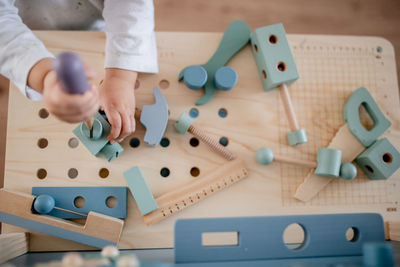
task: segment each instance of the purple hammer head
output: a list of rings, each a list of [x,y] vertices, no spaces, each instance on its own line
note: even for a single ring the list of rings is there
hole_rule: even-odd
[[[56,57],[53,64],[53,68],[56,72],[58,79],[59,79],[63,89],[66,93],[73,94],[82,94],[89,90],[90,88],[83,66],[83,64],[79,57],[75,53],[69,52],[63,52]]]

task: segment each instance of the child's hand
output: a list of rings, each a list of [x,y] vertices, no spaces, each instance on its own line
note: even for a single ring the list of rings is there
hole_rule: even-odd
[[[112,68],[107,68],[103,82],[99,86],[100,103],[105,112],[112,127],[110,132],[107,138],[111,143],[120,142],[126,137],[135,131],[136,125],[134,114],[135,114],[135,99],[134,88],[137,76],[137,72]]]
[[[99,99],[97,90],[94,85],[88,91],[83,94],[68,94],[63,91],[60,83],[57,78],[55,71],[51,70],[45,76],[43,82],[43,100],[48,111],[64,122],[75,123],[81,122],[90,118],[99,110]],[[87,69],[86,73],[91,80],[94,76],[94,73]]]

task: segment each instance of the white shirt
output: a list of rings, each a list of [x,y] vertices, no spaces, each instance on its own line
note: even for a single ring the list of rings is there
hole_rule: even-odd
[[[37,39],[30,29],[35,30],[97,30],[104,29],[106,36],[106,50],[105,68],[118,68],[140,72],[158,73],[157,52],[154,31],[154,8],[152,0],[82,0],[78,1],[66,0],[37,0],[33,1],[23,0],[0,0],[0,73],[12,81],[20,91],[32,100],[40,99],[41,95],[26,85],[29,72],[36,63],[45,57],[54,57],[45,47],[41,41]]]

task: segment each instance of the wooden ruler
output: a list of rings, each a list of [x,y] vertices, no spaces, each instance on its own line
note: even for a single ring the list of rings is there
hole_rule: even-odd
[[[156,198],[158,208],[150,213],[143,216],[144,221],[146,225],[151,225],[160,221],[190,206],[211,195],[224,189],[248,176],[248,172],[243,161],[239,159],[236,159],[223,165],[213,172],[193,182],[178,188]]]

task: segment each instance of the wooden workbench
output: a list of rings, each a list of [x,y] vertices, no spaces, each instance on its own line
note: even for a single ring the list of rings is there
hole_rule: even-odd
[[[288,35],[301,78],[289,88],[300,125],[306,127],[309,143],[294,148],[287,145],[286,136],[288,125],[278,93],[274,91],[267,93],[263,91],[254,60],[248,46],[228,63],[238,72],[239,80],[235,88],[228,92],[218,92],[212,101],[205,105],[197,107],[199,116],[194,123],[216,137],[224,136],[229,139],[229,148],[245,161],[250,173],[248,178],[178,214],[152,226],[145,226],[133,198],[128,197],[128,214],[120,244],[120,248],[161,248],[173,246],[173,223],[179,218],[233,216],[359,212],[379,212],[388,220],[400,220],[399,190],[400,172],[396,172],[388,181],[370,181],[361,172],[354,181],[336,180],[329,185],[310,202],[302,203],[292,197],[297,187],[309,170],[276,163],[264,167],[256,163],[255,151],[262,146],[267,146],[278,153],[305,159],[314,159],[318,148],[326,146],[343,122],[341,109],[353,91],[361,86],[367,87],[393,125],[385,135],[400,150],[400,109],[393,48],[390,43],[381,38],[332,36]],[[136,91],[137,107],[153,103],[152,88],[160,85],[169,105],[170,121],[165,136],[171,141],[168,147],[147,147],[143,142],[144,128],[138,123],[137,131],[132,135],[142,140],[138,148],[129,147],[129,137],[121,143],[125,150],[124,154],[112,163],[108,163],[102,158],[94,158],[81,143],[77,148],[69,148],[68,142],[73,136],[72,129],[76,126],[60,122],[50,115],[46,120],[39,116],[43,103],[30,101],[24,98],[15,87],[11,86],[9,100],[5,176],[4,187],[30,193],[32,186],[97,186],[126,185],[122,173],[133,166],[139,166],[154,195],[158,196],[184,183],[199,179],[226,161],[203,144],[193,148],[189,143],[190,135],[180,135],[173,130],[173,123],[183,111],[188,112],[203,92],[187,89],[183,83],[177,81],[178,72],[187,65],[203,63],[214,53],[222,34],[212,33],[163,33],[157,33],[160,72],[156,75],[139,75],[140,86]],[[36,32],[38,36],[54,54],[68,49],[77,52],[83,57],[84,61],[98,73],[96,83],[102,79],[103,71],[105,35],[99,32]],[[34,251],[44,251],[88,248],[79,244],[35,233],[31,235],[30,249]],[[160,169],[168,167],[172,174],[166,178],[160,177]],[[72,180],[67,175],[70,168],[78,169],[78,176]],[[40,138],[48,139],[48,146],[42,149],[37,146]],[[200,168],[200,176],[195,178],[189,173],[192,167]],[[48,175],[43,179],[37,179],[38,169],[45,169]],[[4,225],[3,232],[22,231],[16,227]],[[105,178],[98,177],[102,168],[109,169],[109,176]],[[224,119],[217,115],[220,108],[226,109],[228,115]]]

